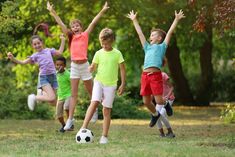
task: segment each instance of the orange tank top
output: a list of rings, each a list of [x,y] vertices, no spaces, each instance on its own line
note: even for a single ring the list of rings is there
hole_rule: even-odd
[[[87,58],[88,41],[88,33],[86,32],[82,32],[81,34],[77,34],[72,36],[72,39],[70,47],[71,59],[72,61],[81,60],[86,60]]]

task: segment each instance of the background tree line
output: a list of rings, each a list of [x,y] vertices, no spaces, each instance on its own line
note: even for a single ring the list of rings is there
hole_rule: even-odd
[[[139,93],[139,87],[141,70],[144,56],[138,37],[130,20],[124,16],[132,9],[138,12],[138,18],[141,26],[146,37],[150,36],[150,31],[152,27],[161,28],[167,32],[174,18],[174,10],[184,9],[186,17],[179,24],[168,48],[166,54],[167,60],[167,66],[162,69],[170,75],[175,88],[176,100],[179,104],[190,105],[208,105],[212,101],[219,101],[226,102],[235,100],[235,70],[231,59],[235,57],[234,47],[235,35],[235,2],[231,0],[210,0],[206,1],[186,0],[175,1],[159,0],[109,0],[110,9],[99,22],[93,33],[90,35],[89,44],[89,60],[91,61],[95,52],[101,48],[98,39],[98,34],[101,29],[108,26],[116,32],[116,40],[115,47],[121,50],[126,61],[127,77],[127,95],[128,99],[141,100]],[[60,42],[58,37],[61,31],[54,20],[50,15],[46,7],[46,1],[42,0],[14,0],[10,1],[2,0],[0,4],[0,77],[0,84],[1,106],[17,100],[24,102],[26,94],[35,91],[38,71],[35,66],[28,65],[24,66],[18,65],[14,65],[6,59],[6,51],[12,51],[17,58],[21,59],[25,58],[33,53],[29,40],[36,25],[41,22],[47,22],[50,26],[50,31],[54,37],[46,38],[43,34],[39,32],[44,39],[46,47],[58,47]],[[70,20],[76,18],[80,19],[86,28],[94,16],[98,13],[105,1],[87,0],[78,1],[76,0],[62,1],[50,0],[54,5],[57,12],[64,22],[68,26]],[[64,55],[69,59],[69,53],[67,47]]]

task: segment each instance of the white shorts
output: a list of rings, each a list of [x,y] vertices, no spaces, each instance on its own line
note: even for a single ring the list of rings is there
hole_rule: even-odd
[[[92,79],[92,74],[90,73],[88,67],[89,69],[89,64],[88,62],[81,64],[77,64],[73,62],[71,62],[71,65],[70,78],[73,79],[89,80]]]
[[[98,81],[94,80],[93,90],[92,93],[92,97],[91,101],[97,101],[101,102],[103,106],[108,108],[112,108],[117,86],[116,85],[114,86],[105,86],[101,83]]]

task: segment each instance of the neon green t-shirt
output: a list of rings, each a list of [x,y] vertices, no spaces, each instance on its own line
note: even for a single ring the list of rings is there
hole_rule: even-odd
[[[118,50],[114,48],[113,49],[112,51],[106,51],[103,49],[100,50],[96,52],[92,62],[98,64],[97,72],[96,75],[95,80],[96,80],[102,83],[103,85],[108,86],[113,86],[117,85],[118,78],[118,74],[119,64],[123,62],[124,62],[124,60],[121,52]]]
[[[58,98],[58,100],[64,100],[69,97],[71,96],[71,91],[70,78],[70,74],[68,70],[66,70],[62,73],[57,73],[58,88],[57,92]]]

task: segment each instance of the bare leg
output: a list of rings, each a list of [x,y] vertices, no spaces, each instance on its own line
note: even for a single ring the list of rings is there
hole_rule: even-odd
[[[76,104],[77,104],[78,92],[79,79],[71,79],[71,99],[69,107],[69,119],[71,119],[72,121],[74,113]]]
[[[103,107],[103,118],[104,116],[103,125],[103,131],[102,135],[106,137],[108,136],[109,126],[110,128],[111,116],[111,111],[112,109],[111,108]]]
[[[83,81],[84,84],[87,91],[88,91],[90,97],[91,99],[92,93],[93,82],[91,78],[90,80],[87,80]]]
[[[42,87],[43,91],[43,95],[38,95],[36,96],[36,100],[41,101],[50,102],[48,103],[53,102],[53,104],[56,100],[56,96],[54,90],[51,86],[52,85],[46,85]]]
[[[99,102],[97,101],[91,101],[91,103],[88,108],[86,114],[85,118],[83,122],[82,128],[87,128],[88,125],[96,109],[99,104]]]
[[[153,105],[151,96],[143,96],[143,100],[144,104],[152,114],[155,114],[156,112],[155,106]]]

